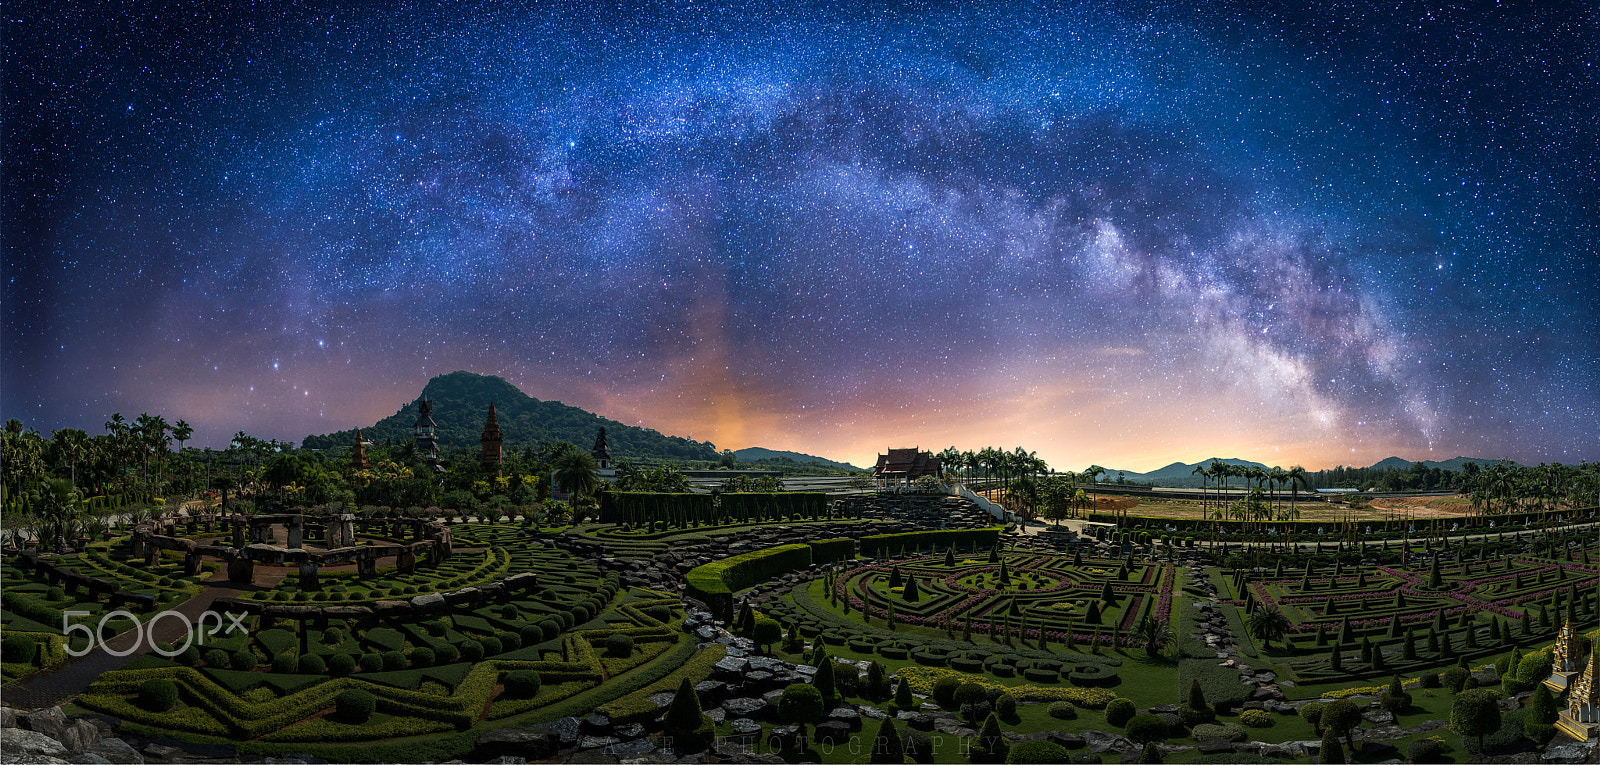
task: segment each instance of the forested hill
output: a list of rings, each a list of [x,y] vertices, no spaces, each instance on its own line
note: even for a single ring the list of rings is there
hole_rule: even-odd
[[[651,429],[626,425],[556,401],[543,401],[529,396],[503,378],[460,371],[431,378],[420,396],[373,426],[360,428],[366,439],[402,443],[413,438],[420,397],[433,399],[433,414],[442,451],[454,447],[477,448],[491,401],[495,406],[506,449],[547,441],[567,441],[588,450],[593,444],[597,428],[605,427],[612,457],[687,460],[716,460],[718,456],[711,444],[663,434]],[[354,430],[346,430],[324,435],[308,435],[302,448],[344,450],[353,444]]]

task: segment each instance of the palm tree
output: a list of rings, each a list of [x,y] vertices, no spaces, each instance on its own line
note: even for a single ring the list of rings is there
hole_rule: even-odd
[[[1288,618],[1274,605],[1260,605],[1248,617],[1246,626],[1251,636],[1263,642],[1264,650],[1270,650],[1271,642],[1283,638],[1287,633],[1290,626]]]
[[[1144,642],[1147,655],[1154,657],[1174,640],[1171,628],[1165,621],[1146,613],[1136,625],[1135,632]]]
[[[187,440],[191,440],[193,433],[193,428],[185,421],[179,418],[171,429],[172,437],[179,442],[180,447],[179,452],[181,453]],[[413,443],[408,441],[408,444]]]
[[[568,448],[562,449],[552,461],[555,483],[565,492],[574,497],[592,495],[600,482],[597,463],[591,454],[569,444],[565,444]]]
[[[64,479],[50,479],[44,485],[41,500],[38,506],[38,514],[45,523],[45,533],[41,535],[41,543],[52,540],[57,549],[65,547],[68,530],[81,513],[81,494],[71,481]]]
[[[56,460],[67,463],[70,467],[72,484],[76,487],[76,470],[78,463],[86,459],[91,453],[92,445],[86,433],[82,430],[69,428],[53,431],[51,446]]]
[[[1205,514],[1208,506],[1206,493],[1209,481],[1210,474],[1206,467],[1202,465],[1196,465],[1191,472],[1191,475],[1198,473],[1202,475],[1202,518]]]

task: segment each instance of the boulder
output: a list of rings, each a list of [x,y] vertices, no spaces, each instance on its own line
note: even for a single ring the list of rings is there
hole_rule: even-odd
[[[594,734],[605,734],[611,732],[612,724],[610,717],[603,713],[595,712],[581,719],[581,731]]]
[[[504,756],[518,756],[526,759],[541,760],[554,756],[561,746],[561,736],[551,728],[525,727],[489,730],[479,736],[472,757],[475,761],[487,761]]]
[[[0,758],[8,762],[18,761],[25,757],[51,757],[59,759],[67,757],[68,751],[59,741],[41,732],[16,728],[2,728],[0,734]]]
[[[118,765],[142,765],[145,761],[141,754],[126,742],[119,738],[107,737],[102,739],[89,748],[86,753],[100,756],[108,762]]]
[[[413,597],[409,602],[412,607],[421,613],[439,613],[447,610],[448,605],[444,595],[437,593],[427,593]]]
[[[86,720],[71,720],[57,738],[70,752],[81,752],[87,750],[103,738],[104,734],[99,727]]]
[[[69,723],[65,715],[59,707],[50,707],[21,715],[22,727],[50,737],[60,742]]]
[[[753,718],[761,714],[768,705],[764,700],[742,697],[725,700],[720,706],[730,718]]]

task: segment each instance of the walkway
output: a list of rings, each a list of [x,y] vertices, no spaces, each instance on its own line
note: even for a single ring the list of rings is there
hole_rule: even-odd
[[[81,694],[102,674],[122,667],[136,658],[151,652],[151,643],[143,642],[144,628],[143,624],[139,629],[127,629],[91,652],[53,669],[43,671],[4,686],[4,705],[22,709],[35,709],[63,704]],[[181,641],[190,625],[197,625],[200,617],[218,598],[235,596],[242,592],[271,588],[272,584],[244,584],[227,581],[225,569],[219,569],[206,583],[206,588],[199,594],[171,610],[183,615],[183,620],[165,616],[155,623],[154,643]],[[128,653],[122,656],[112,655],[111,651]],[[223,617],[224,630],[228,625],[228,618]]]

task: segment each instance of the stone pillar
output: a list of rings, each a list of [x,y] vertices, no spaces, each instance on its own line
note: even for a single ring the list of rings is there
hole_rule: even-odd
[[[288,538],[288,542],[287,546],[292,549],[299,549],[303,547],[303,522],[299,517],[292,518],[286,523]]]
[[[186,520],[186,529],[188,534],[195,534],[198,530],[198,526],[197,519],[191,516]]]
[[[376,578],[376,556],[371,550],[363,549],[356,559],[358,573],[358,577],[364,579]]]
[[[243,548],[246,543],[246,522],[243,516],[235,516],[230,520],[231,526],[231,533],[232,545],[236,548]]]
[[[192,576],[198,575],[202,569],[202,556],[196,552],[191,551],[185,555],[185,576]]]
[[[150,527],[142,524],[134,527],[132,538],[132,555],[136,558],[145,556],[145,550],[148,544],[148,537],[150,534]]]
[[[400,572],[405,574],[409,574],[414,572],[416,565],[416,554],[409,548],[402,548],[397,559],[397,566]]]
[[[153,544],[147,544],[145,548],[145,562],[148,567],[155,568],[159,563],[159,558],[160,548]]]
[[[412,521],[412,541],[420,541],[424,539],[424,523],[420,521]]]
[[[340,532],[340,546],[352,546],[356,544],[357,538],[357,531],[354,514],[343,514],[338,517],[338,524]]]
[[[253,581],[253,560],[241,555],[230,559],[228,563],[228,576],[230,581],[248,583]]]
[[[262,544],[266,543],[271,524],[263,523],[251,524],[249,529],[251,544]]]
[[[316,591],[320,590],[320,585],[318,575],[319,564],[314,560],[307,559],[299,564],[299,584],[302,589],[310,591]]]

